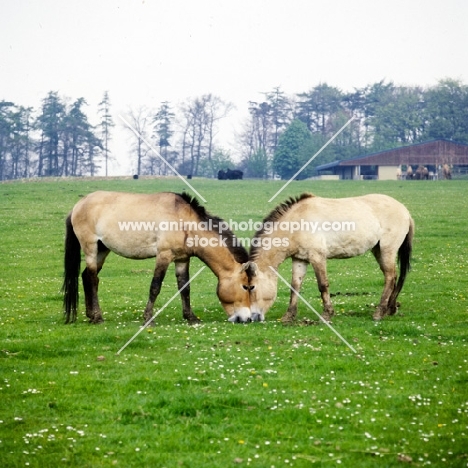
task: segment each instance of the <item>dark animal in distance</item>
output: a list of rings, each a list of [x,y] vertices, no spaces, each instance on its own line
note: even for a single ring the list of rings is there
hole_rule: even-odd
[[[239,180],[243,179],[243,172],[239,170],[235,170],[227,169],[226,171],[222,170],[218,170],[218,180]]]

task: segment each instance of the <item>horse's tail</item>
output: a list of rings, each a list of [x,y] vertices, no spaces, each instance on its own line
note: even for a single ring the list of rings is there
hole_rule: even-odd
[[[408,232],[405,238],[398,251],[399,277],[394,291],[392,295],[395,301],[400,292],[404,284],[407,275],[411,267],[410,263],[411,259],[413,239],[414,235],[415,227],[413,219],[410,216],[410,221],[409,228]]]
[[[63,303],[65,318],[65,323],[70,323],[76,320],[78,302],[79,298],[79,278],[81,258],[81,247],[72,225],[70,213],[66,220],[66,233],[64,259],[64,279],[62,289],[64,296]]]

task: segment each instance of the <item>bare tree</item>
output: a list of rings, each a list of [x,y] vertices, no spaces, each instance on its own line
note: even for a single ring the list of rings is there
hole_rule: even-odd
[[[208,142],[207,155],[210,166],[212,170],[213,176],[216,176],[217,171],[213,159],[213,155],[215,151],[214,140],[218,130],[217,126],[220,120],[228,116],[229,113],[233,110],[234,106],[232,103],[227,103],[217,96],[207,95],[206,106],[208,129]]]
[[[136,156],[137,161],[136,174],[141,176],[142,172],[142,166],[145,158],[149,150],[143,139],[148,139],[149,135],[148,135],[151,130],[152,117],[150,111],[145,106],[141,106],[136,109],[130,108],[126,116],[129,123],[137,133],[137,134],[131,129],[129,127],[125,127],[128,132],[130,132],[134,139],[133,148],[132,147],[133,152]]]
[[[199,171],[199,165],[201,160],[206,158],[214,172],[213,156],[215,148],[215,139],[218,129],[217,125],[222,118],[226,117],[233,107],[232,104],[226,103],[221,98],[208,94],[194,99],[183,105],[181,109],[183,117],[182,130],[182,158],[183,164],[189,174],[197,175]]]

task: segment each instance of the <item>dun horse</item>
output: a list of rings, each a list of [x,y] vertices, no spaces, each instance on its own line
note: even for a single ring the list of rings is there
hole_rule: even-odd
[[[151,319],[154,304],[159,292],[169,264],[175,261],[175,272],[179,290],[189,281],[189,257],[198,257],[211,269],[218,279],[217,295],[231,322],[248,322],[251,317],[249,306],[249,286],[246,272],[248,255],[245,249],[239,245],[237,239],[220,218],[210,215],[197,200],[184,193],[180,194],[167,192],[152,194],[136,194],[100,191],[88,195],[76,204],[66,221],[64,292],[64,307],[66,323],[75,321],[78,302],[78,279],[80,271],[81,249],[83,250],[86,264],[82,277],[85,298],[86,314],[92,324],[104,321],[98,299],[98,275],[108,254],[112,251],[126,258],[137,259],[157,258],[147,304],[144,313],[145,322]],[[183,317],[191,323],[200,321],[191,310],[189,285],[181,291]]]
[[[353,198],[335,199],[320,198],[310,194],[304,194],[296,198],[291,198],[272,211],[263,223],[263,228],[252,238],[249,270],[251,290],[251,308],[253,320],[263,320],[265,314],[275,301],[277,290],[277,276],[270,266],[276,270],[285,259],[292,257],[292,287],[299,293],[309,262],[314,270],[323,304],[322,318],[329,321],[334,314],[330,298],[326,267],[327,259],[342,259],[357,256],[371,250],[384,274],[384,289],[373,318],[380,321],[384,316],[396,314],[397,308],[397,298],[401,290],[410,267],[410,260],[414,230],[414,223],[406,207],[394,199],[385,195],[373,194]],[[294,320],[297,312],[297,295],[291,291],[289,307],[282,320],[286,322]],[[396,265],[397,255],[400,263],[400,274],[397,282]]]

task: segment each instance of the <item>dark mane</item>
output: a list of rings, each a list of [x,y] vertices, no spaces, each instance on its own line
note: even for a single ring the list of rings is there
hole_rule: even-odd
[[[263,227],[255,233],[254,238],[261,237],[265,232],[265,225],[269,225],[266,223],[272,223],[277,222],[295,205],[301,201],[308,198],[314,197],[315,195],[308,193],[304,193],[300,195],[295,197],[291,197],[282,203],[272,210],[262,222]],[[255,260],[258,256],[260,248],[258,245],[252,245],[250,251],[249,260]]]
[[[198,216],[200,222],[209,222],[211,219],[211,223],[214,232],[219,233],[225,240],[229,250],[233,255],[235,259],[238,263],[244,263],[248,261],[248,253],[238,240],[235,235],[230,229],[223,227],[222,231],[219,230],[219,223],[224,221],[221,218],[214,216],[207,212],[205,208],[201,205],[196,197],[190,195],[185,192],[177,194],[187,203],[188,203]]]

